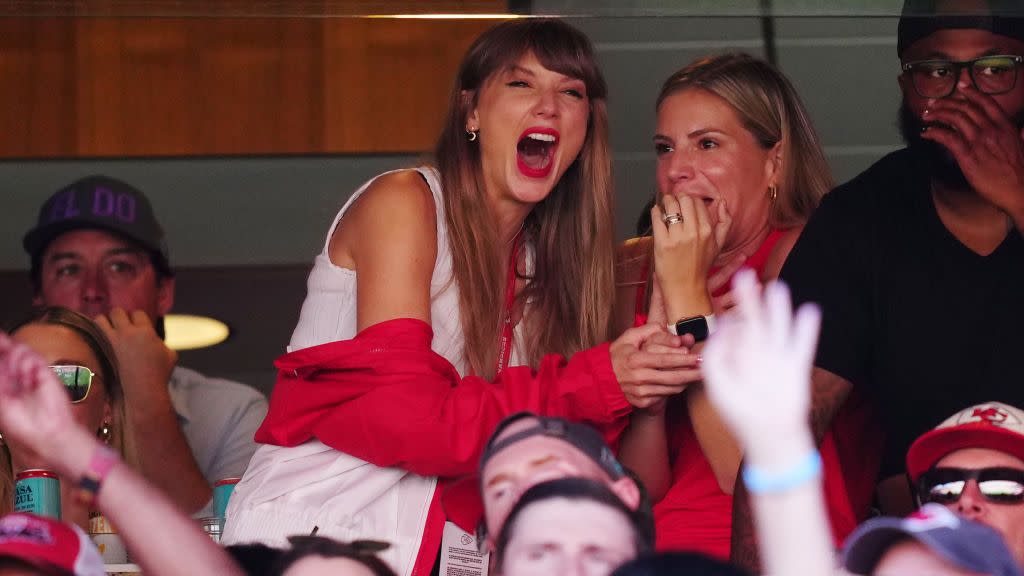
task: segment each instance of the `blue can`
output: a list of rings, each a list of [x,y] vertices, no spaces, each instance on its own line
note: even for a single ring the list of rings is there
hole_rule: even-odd
[[[214,484],[213,491],[213,516],[222,519],[226,518],[226,511],[231,496],[236,485],[240,480],[240,478],[226,478],[218,481]]]
[[[56,474],[48,470],[36,469],[30,469],[20,472],[16,476],[14,503],[14,510],[57,519],[61,519],[61,504],[60,481]]]

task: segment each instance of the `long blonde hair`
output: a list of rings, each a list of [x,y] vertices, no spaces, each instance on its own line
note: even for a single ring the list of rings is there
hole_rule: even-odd
[[[66,308],[53,306],[42,308],[36,311],[28,318],[10,329],[12,334],[22,327],[30,324],[51,325],[70,329],[87,345],[99,361],[99,374],[112,408],[109,443],[131,466],[136,464],[135,451],[130,442],[130,435],[126,429],[127,421],[125,413],[123,389],[120,379],[116,358],[110,343],[99,327],[91,320],[83,315]],[[0,514],[11,512],[13,504],[14,472],[9,448],[5,443],[0,449]]]
[[[463,59],[452,93],[445,125],[434,153],[444,189],[445,215],[453,261],[453,277],[459,288],[461,322],[465,337],[465,357],[472,373],[490,378],[494,374],[502,319],[505,271],[501,266],[501,250],[482,182],[479,146],[467,140],[465,129],[468,112],[474,108],[481,88],[490,77],[516,63],[525,54],[532,53],[545,68],[584,81],[591,107],[587,136],[580,153],[551,192],[528,216],[523,229],[524,240],[535,247],[535,269],[516,305],[527,301],[525,355],[530,364],[536,364],[544,353],[558,353],[567,356],[606,340],[609,335],[614,284],[614,258],[613,193],[606,110],[607,87],[595,61],[590,41],[576,29],[556,19],[528,19],[505,22],[487,31],[474,42]]]
[[[766,150],[782,141],[782,172],[777,189],[777,197],[768,216],[771,228],[782,229],[803,225],[814,211],[823,195],[829,191],[833,184],[828,164],[809,116],[797,92],[788,79],[769,63],[743,53],[728,53],[698,59],[666,79],[657,100],[658,109],[667,96],[697,87],[721,98],[731,106],[745,127]]]

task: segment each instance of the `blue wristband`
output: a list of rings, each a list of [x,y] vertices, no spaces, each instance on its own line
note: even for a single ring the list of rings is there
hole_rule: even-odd
[[[771,473],[747,466],[742,469],[742,475],[745,485],[751,493],[770,493],[783,492],[799,486],[813,479],[819,475],[822,469],[822,460],[818,450],[813,450],[797,464],[786,471]]]

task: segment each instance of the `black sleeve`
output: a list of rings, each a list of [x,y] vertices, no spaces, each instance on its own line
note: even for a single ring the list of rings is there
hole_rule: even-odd
[[[848,380],[856,386],[870,386],[872,348],[871,321],[872,316],[871,293],[872,272],[870,263],[871,239],[871,224],[876,217],[866,205],[865,191],[850,189],[849,184],[826,195],[806,226],[783,266],[780,276],[789,286],[796,306],[806,302],[815,302],[822,307],[822,328],[815,365]]]

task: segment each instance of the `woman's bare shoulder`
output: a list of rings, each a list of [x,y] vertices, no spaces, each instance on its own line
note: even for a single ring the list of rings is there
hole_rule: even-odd
[[[351,206],[332,236],[329,251],[332,262],[338,265],[355,264],[358,252],[375,252],[374,246],[381,242],[403,246],[406,251],[424,250],[431,252],[436,249],[436,210],[432,193],[427,183],[419,173],[412,169],[382,175],[376,179]]]

